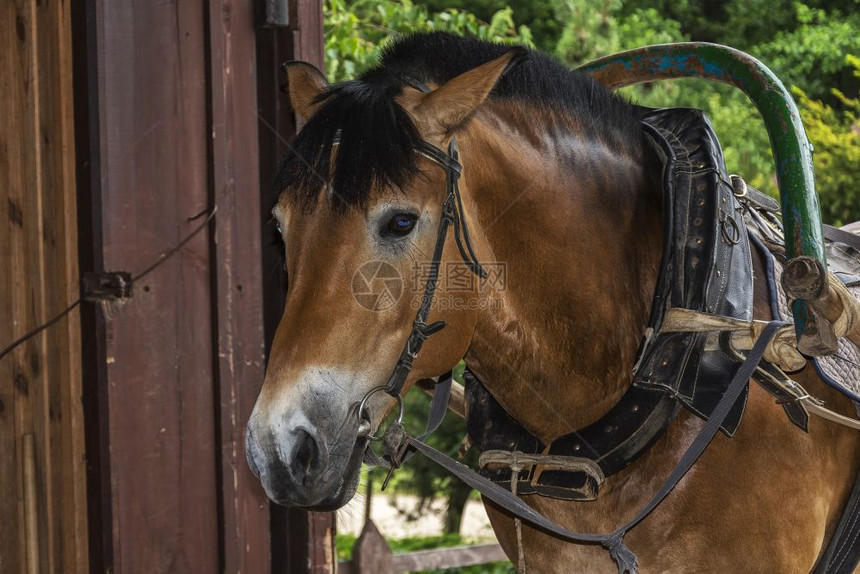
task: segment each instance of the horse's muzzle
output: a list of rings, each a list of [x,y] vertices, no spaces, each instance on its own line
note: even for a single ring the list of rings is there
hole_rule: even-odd
[[[275,436],[272,429],[259,426],[253,416],[246,432],[246,455],[250,469],[259,479],[269,498],[276,503],[287,506],[314,509],[326,509],[337,508],[347,501],[354,491],[352,487],[353,477],[360,465],[362,453],[355,454],[357,446],[353,437],[351,441],[336,441],[332,443],[347,448],[346,452],[338,452],[331,456],[328,443],[311,428],[300,425]],[[339,460],[346,464],[333,464]]]

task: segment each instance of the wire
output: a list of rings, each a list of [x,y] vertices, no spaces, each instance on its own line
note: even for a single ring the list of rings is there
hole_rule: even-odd
[[[50,320],[31,330],[14,341],[6,347],[0,352],[0,360],[1,360],[18,346],[39,333],[53,325],[63,318],[78,306],[81,302],[81,298],[79,298],[68,307]]]
[[[157,268],[181,249],[187,243],[193,238],[207,227],[214,217],[217,211],[217,205],[215,205],[209,213],[205,220],[174,247],[161,253],[156,261],[132,278],[133,283],[141,279]],[[193,221],[207,212],[204,212],[188,219],[188,221]]]
[[[205,220],[173,247],[161,253],[154,262],[132,278],[132,285],[156,269],[178,252],[181,248],[202,231],[207,228],[217,212],[217,204],[209,212]],[[51,319],[29,331],[11,343],[0,351],[0,361],[16,348],[25,342],[58,322],[80,305],[84,297],[80,297],[65,309]],[[189,222],[195,220],[208,212],[205,211],[188,219]]]

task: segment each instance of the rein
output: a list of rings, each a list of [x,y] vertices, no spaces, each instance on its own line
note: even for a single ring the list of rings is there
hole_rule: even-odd
[[[439,269],[449,226],[453,225],[455,237],[461,256],[472,272],[482,278],[487,276],[486,272],[477,260],[472,247],[465,218],[458,183],[462,168],[458,160],[458,152],[456,139],[452,139],[447,153],[426,141],[421,142],[419,149],[420,153],[438,164],[445,170],[447,194],[442,204],[441,218],[429,272],[421,304],[414,319],[411,332],[390,377],[385,387],[385,392],[394,397],[399,396],[407,377],[411,371],[414,361],[427,338],[445,327],[445,321],[438,321],[428,324],[426,322],[438,282]]]

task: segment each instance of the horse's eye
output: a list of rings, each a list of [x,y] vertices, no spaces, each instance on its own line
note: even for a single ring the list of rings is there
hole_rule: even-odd
[[[417,220],[417,216],[410,214],[396,214],[387,223],[382,230],[382,236],[388,236],[403,237],[409,234],[414,228]]]

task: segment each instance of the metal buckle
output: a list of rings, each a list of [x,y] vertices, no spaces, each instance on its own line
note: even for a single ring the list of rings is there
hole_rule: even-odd
[[[732,190],[734,195],[738,198],[745,197],[748,193],[748,187],[746,183],[740,176],[732,174],[730,177]]]

